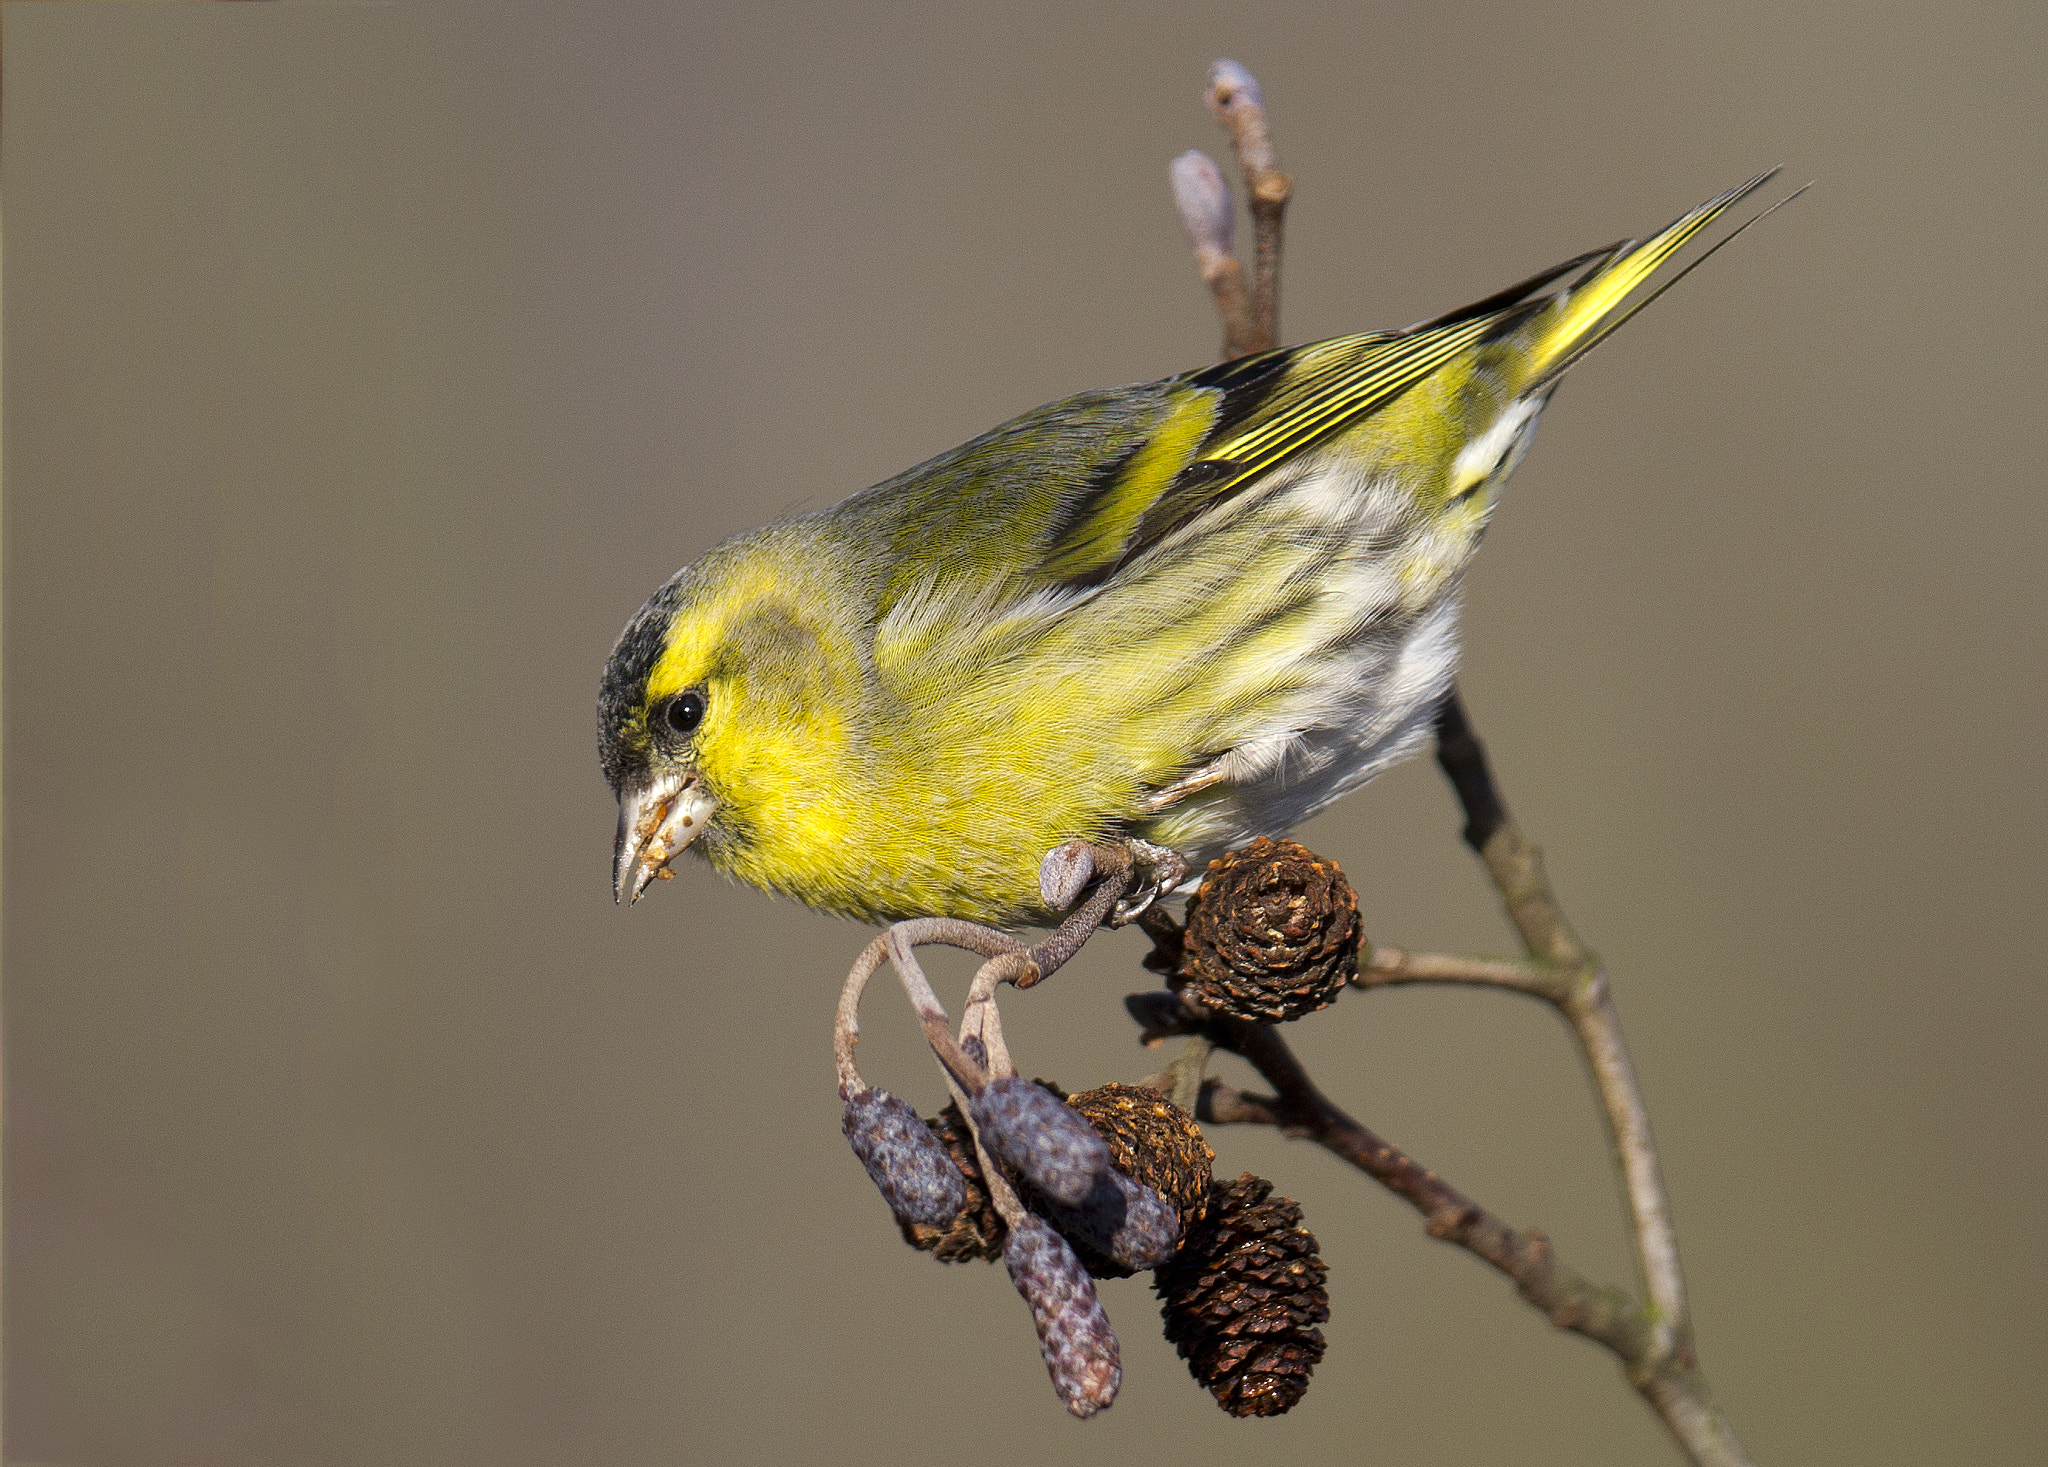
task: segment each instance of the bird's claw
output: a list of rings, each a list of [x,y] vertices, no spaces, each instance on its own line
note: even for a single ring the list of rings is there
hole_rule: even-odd
[[[1189,873],[1189,862],[1179,851],[1127,836],[1121,843],[1127,852],[1132,865],[1133,887],[1112,909],[1106,925],[1120,927],[1136,920],[1161,897],[1168,895],[1180,886]]]

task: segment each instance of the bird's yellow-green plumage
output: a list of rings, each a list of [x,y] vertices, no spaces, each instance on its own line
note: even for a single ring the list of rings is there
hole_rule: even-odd
[[[1135,836],[1203,858],[1257,833],[1280,833],[1422,745],[1455,666],[1456,584],[1561,372],[1628,317],[1623,305],[1680,249],[1763,178],[1706,203],[1657,235],[1582,257],[1450,315],[1403,332],[1351,336],[1247,358],[1161,382],[1085,394],[1039,409],[837,506],[729,540],[663,586],[624,632],[606,670],[599,710],[603,767],[622,803],[620,886],[631,856],[651,873],[691,839],[718,870],[825,909],[871,919],[934,913],[1000,923],[1048,921],[1037,878],[1046,851],[1069,840]]]

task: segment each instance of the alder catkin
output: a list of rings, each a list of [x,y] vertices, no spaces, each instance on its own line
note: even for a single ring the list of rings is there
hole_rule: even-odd
[[[1009,1233],[1003,1252],[1004,1262],[1017,1289],[1031,1309],[1046,1366],[1058,1394],[1071,1414],[1084,1419],[1112,1404],[1121,1382],[1119,1345],[1099,1301],[1092,1278],[1066,1241],[1043,1220],[1027,1214]]]
[[[942,1225],[952,1220],[968,1204],[967,1186],[959,1168],[913,1107],[887,1091],[871,1090],[846,1101],[842,1125],[850,1144],[895,1216],[905,1224]]]
[[[1109,1167],[1109,1148],[1092,1126],[1060,1098],[1031,1081],[1015,1076],[991,1081],[969,1104],[976,1130],[991,1156],[1057,1202],[1075,1205],[1087,1197],[1099,1176]]]

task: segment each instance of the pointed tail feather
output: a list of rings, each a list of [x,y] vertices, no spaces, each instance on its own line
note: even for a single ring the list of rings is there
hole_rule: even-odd
[[[1650,239],[1617,247],[1609,261],[1595,268],[1583,281],[1566,291],[1539,322],[1539,334],[1530,354],[1528,392],[1549,385],[1651,300],[1756,220],[1752,219],[1726,237],[1651,295],[1623,313],[1622,304],[1677,252],[1735,204],[1771,180],[1780,170],[1775,168],[1704,203]]]

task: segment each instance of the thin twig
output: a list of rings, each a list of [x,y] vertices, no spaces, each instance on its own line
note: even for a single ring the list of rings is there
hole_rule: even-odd
[[[927,1041],[949,1078],[976,1092],[987,1082],[978,1064],[965,1052],[952,1032],[948,1015],[934,993],[914,954],[915,937],[905,932],[916,924],[902,921],[885,931],[882,940],[889,958],[920,1019]]]
[[[1665,1193],[1644,1105],[1603,970],[1569,926],[1548,880],[1539,850],[1525,839],[1506,807],[1458,694],[1454,691],[1439,711],[1439,757],[1467,809],[1467,838],[1491,825],[1477,848],[1530,955],[1556,972],[1558,983],[1552,998],[1579,1037],[1607,1117],[1624,1177],[1647,1292],[1658,1317],[1657,1356],[1673,1355],[1686,1339],[1689,1326],[1685,1290]]]
[[[844,985],[835,1018],[834,1039],[835,1064],[841,1098],[850,1101],[866,1092],[868,1088],[859,1074],[855,1054],[859,1039],[859,1009],[867,981],[886,955],[886,944],[880,936],[867,945],[855,962]]]
[[[1210,1124],[1266,1124],[1319,1144],[1376,1179],[1421,1212],[1430,1236],[1461,1246],[1514,1280],[1522,1297],[1556,1325],[1604,1345],[1621,1360],[1631,1382],[1653,1406],[1689,1456],[1703,1467],[1750,1467],[1750,1461],[1724,1415],[1713,1405],[1704,1380],[1689,1351],[1658,1357],[1659,1320],[1622,1289],[1596,1284],[1560,1261],[1543,1233],[1513,1228],[1341,1110],[1317,1089],[1276,1028],[1218,1015],[1207,1030],[1217,1045],[1242,1055],[1276,1088],[1274,1097],[1245,1094],[1212,1079],[1205,1086],[1197,1119]]]
[[[868,981],[885,956],[898,974],[936,1058],[951,1084],[977,1089],[986,1079],[1014,1073],[992,994],[1001,982],[1029,988],[1064,965],[1107,918],[1136,882],[1135,860],[1128,849],[1100,848],[1093,854],[1099,875],[1090,898],[1040,944],[1028,948],[1011,935],[987,926],[953,918],[917,918],[894,923],[870,943],[855,962],[844,985],[835,1018],[834,1051],[840,1093],[849,1100],[867,1089],[854,1060],[859,1038],[859,1008]],[[917,946],[948,946],[972,952],[986,959],[973,980],[958,1037],[913,953]],[[970,1037],[982,1042],[982,1062],[976,1062],[962,1047]]]
[[[1412,952],[1377,944],[1350,982],[1352,986],[1363,989],[1422,984],[1438,984],[1497,987],[1556,1002],[1562,987],[1555,969],[1519,960]]]
[[[1204,1034],[1198,1033],[1188,1036],[1181,1052],[1164,1073],[1167,1083],[1163,1091],[1177,1108],[1191,1116],[1195,1113],[1205,1081],[1208,1058],[1214,1043]]]
[[[1292,192],[1292,179],[1279,169],[1266,118],[1261,88],[1251,72],[1235,60],[1221,59],[1212,66],[1208,98],[1212,110],[1230,134],[1247,193],[1247,200],[1254,226],[1253,330],[1247,351],[1268,351],[1279,344],[1279,286],[1284,213]]]
[[[1208,1123],[1263,1123],[1314,1141],[1375,1178],[1422,1213],[1429,1235],[1466,1248],[1514,1280],[1523,1296],[1557,1325],[1599,1342],[1627,1361],[1639,1355],[1648,1323],[1641,1308],[1624,1291],[1596,1285],[1559,1261],[1542,1233],[1514,1229],[1341,1110],[1316,1087],[1276,1028],[1218,1015],[1208,1027],[1213,1042],[1246,1058],[1277,1090],[1273,1098],[1243,1094],[1212,1080],[1205,1087],[1198,1119]]]
[[[928,918],[897,922],[870,942],[855,961],[843,987],[833,1026],[835,1062],[841,1096],[849,1100],[867,1090],[856,1064],[855,1054],[859,1040],[859,1009],[868,981],[886,956],[896,970],[927,1037],[948,1074],[963,1058],[949,1028],[947,1015],[911,952],[917,945],[948,945],[980,953],[993,962],[1023,951],[1015,939],[992,929],[950,918]]]
[[[1013,954],[990,959],[977,971],[963,1007],[960,1036],[963,1048],[971,1036],[981,1042],[986,1056],[986,1067],[991,1078],[1006,1078],[1017,1073],[1002,1030],[999,1008],[994,998],[995,990],[1012,976],[1012,966],[1019,961]]]

